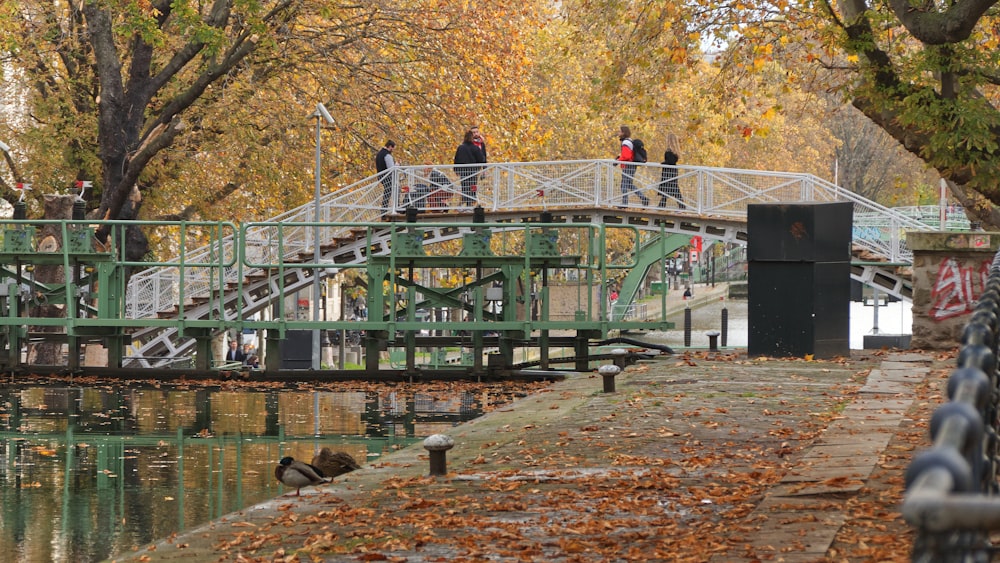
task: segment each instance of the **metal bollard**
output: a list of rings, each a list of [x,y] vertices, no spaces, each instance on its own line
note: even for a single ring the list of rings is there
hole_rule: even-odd
[[[627,350],[620,348],[616,348],[611,351],[611,354],[615,356],[614,360],[614,365],[618,367],[620,372],[626,367],[627,357]]]
[[[721,347],[727,347],[728,335],[728,309],[724,306],[721,312]]]
[[[615,392],[615,376],[622,371],[617,365],[607,364],[609,365],[603,365],[598,368],[598,373],[603,377],[603,391],[606,393],[611,393]]]
[[[446,452],[454,447],[454,440],[449,436],[441,434],[437,434],[427,437],[423,443],[423,447],[430,453],[430,476],[443,476],[447,474]]]
[[[690,307],[686,307],[684,311],[684,347],[690,347],[691,345],[692,315]]]
[[[718,343],[718,339],[720,335],[720,331],[716,331],[708,331],[705,333],[709,340],[709,350],[713,352],[719,352]]]

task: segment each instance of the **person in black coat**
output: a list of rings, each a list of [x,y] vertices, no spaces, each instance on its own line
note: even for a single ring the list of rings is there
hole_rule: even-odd
[[[669,196],[676,201],[679,209],[687,208],[683,202],[683,198],[679,188],[677,179],[678,173],[676,166],[679,160],[679,142],[677,136],[673,133],[669,133],[666,139],[667,148],[664,154],[664,159],[662,163],[664,166],[661,171],[661,175],[657,190],[660,194],[660,198],[658,207],[665,208]]]
[[[465,132],[463,143],[457,147],[454,159],[455,169],[460,181],[462,194],[462,203],[466,206],[475,205],[475,193],[477,189],[477,177],[486,162],[485,154],[474,142],[475,132],[472,128]]]

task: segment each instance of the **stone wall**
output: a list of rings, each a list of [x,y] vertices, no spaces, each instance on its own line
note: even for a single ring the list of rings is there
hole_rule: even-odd
[[[948,349],[958,346],[965,325],[984,287],[993,258],[1000,245],[1000,233],[980,232],[908,232],[906,241],[913,254],[913,316],[912,347],[926,349]]]

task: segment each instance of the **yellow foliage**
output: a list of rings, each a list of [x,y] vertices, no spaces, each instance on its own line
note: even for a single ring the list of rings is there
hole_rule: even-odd
[[[213,89],[185,121],[194,124],[143,175],[145,219],[190,208],[194,218],[251,220],[271,217],[312,198],[315,121],[308,117],[322,101],[337,121],[321,132],[322,178],[326,191],[349,184],[374,173],[373,155],[387,138],[397,141],[396,157],[402,164],[449,163],[465,129],[476,123],[487,137],[490,161],[610,158],[618,152],[617,125],[627,123],[647,144],[651,161],[658,161],[668,132],[681,136],[681,164],[786,169],[829,175],[833,142],[819,120],[825,103],[795,87],[802,74],[785,72],[787,51],[801,42],[787,34],[742,53],[734,42],[728,76],[701,52],[705,36],[693,30],[698,6],[679,2],[659,3],[526,0],[521,2],[416,0],[331,6],[320,0],[303,0],[304,11],[259,59],[272,62],[255,74],[239,75]],[[47,132],[17,131],[2,123],[0,138],[24,138],[35,144],[39,172],[64,185],[80,168],[76,154],[71,164],[58,161],[67,143]],[[720,19],[717,26],[734,38],[764,33],[743,21]],[[71,135],[91,147],[96,129],[93,118],[79,115]],[[70,106],[70,96],[55,101],[44,117]],[[801,52],[802,60],[814,60],[820,53]],[[0,17],[0,29],[9,29],[12,20]],[[365,18],[364,33],[350,25]],[[992,34],[983,44],[997,44]]]

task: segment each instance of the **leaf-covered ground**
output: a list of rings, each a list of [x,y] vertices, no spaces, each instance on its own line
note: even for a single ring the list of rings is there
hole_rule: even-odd
[[[935,409],[946,401],[945,388],[955,364],[954,352],[935,356],[930,374],[922,384],[918,385],[914,403],[887,449],[883,453],[869,479],[857,494],[846,500],[848,518],[840,530],[828,553],[828,561],[910,561],[910,551],[914,538],[913,530],[903,521],[900,512],[904,489],[904,474],[913,456],[930,446],[929,421]]]
[[[941,390],[953,360],[947,356],[933,358],[932,374],[918,386],[916,399],[864,486],[849,478],[830,479],[818,503],[844,513],[844,523],[824,555],[807,555],[808,533],[778,545],[760,544],[769,524],[756,507],[852,400],[880,359],[878,353],[832,361],[781,360],[701,354],[630,367],[614,394],[600,393],[600,377],[557,383],[533,394],[513,408],[501,408],[474,432],[456,428],[456,449],[449,453],[447,478],[426,477],[426,454],[391,459],[311,496],[281,498],[267,515],[238,514],[208,533],[189,534],[133,554],[124,560],[296,561],[550,561],[554,562],[599,561],[907,561],[913,534],[899,516],[903,474],[912,454],[928,444],[924,422],[941,400]],[[804,510],[786,519],[822,526],[824,515]],[[366,478],[377,471],[388,477]]]

